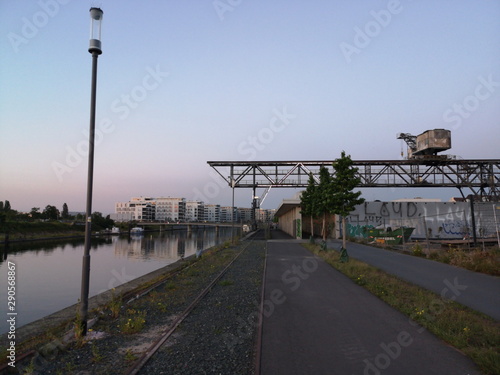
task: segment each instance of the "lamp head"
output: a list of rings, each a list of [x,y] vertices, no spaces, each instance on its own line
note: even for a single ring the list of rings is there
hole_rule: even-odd
[[[102,24],[103,12],[100,8],[96,8],[92,7],[94,8],[90,8],[90,16],[91,20],[90,31],[90,37],[89,52],[93,53],[102,54],[101,43],[101,28]]]

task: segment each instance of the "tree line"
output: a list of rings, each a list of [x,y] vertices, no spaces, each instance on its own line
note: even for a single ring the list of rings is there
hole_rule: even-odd
[[[28,212],[23,213],[12,209],[10,202],[7,200],[4,201],[0,201],[0,223],[11,221],[24,221],[33,222],[42,220],[47,221],[54,221],[58,220],[65,221],[85,221],[85,214],[81,213],[77,213],[76,215],[71,215],[69,212],[68,205],[64,203],[61,211],[55,205],[48,205],[42,210],[38,207],[34,207]],[[110,219],[110,215],[104,216],[99,212],[94,212],[92,215],[92,223],[94,227],[109,228],[114,225],[114,221]]]
[[[326,225],[326,218],[328,214],[334,214],[338,215],[342,218],[343,236],[343,247],[345,250],[346,244],[346,218],[354,209],[356,205],[362,204],[365,200],[361,197],[361,191],[355,192],[352,190],[358,186],[361,181],[357,174],[358,168],[354,167],[351,157],[342,150],[341,157],[335,160],[332,165],[334,171],[331,175],[327,167],[321,166],[319,173],[319,182],[317,182],[312,173],[309,175],[308,186],[301,196],[301,211],[303,215],[310,217],[311,223],[311,237],[314,238],[313,224],[313,220],[320,217],[322,218],[322,236],[324,241],[326,241],[327,230]]]

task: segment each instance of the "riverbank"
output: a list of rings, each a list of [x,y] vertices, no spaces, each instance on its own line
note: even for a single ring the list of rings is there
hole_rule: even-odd
[[[227,244],[210,249],[199,259],[192,257],[166,267],[120,287],[91,299],[90,306],[97,321],[89,332],[87,338],[96,338],[90,342],[85,339],[73,341],[75,334],[71,327],[76,315],[76,304],[57,314],[32,324],[33,328],[25,327],[25,332],[20,334],[27,340],[19,346],[23,352],[31,350],[35,353],[17,366],[20,371],[32,370],[46,374],[77,373],[83,370],[109,374],[122,373],[152,343],[155,338],[192,300],[237,254],[241,249],[241,245],[231,246]],[[253,252],[240,263],[240,268],[216,285],[228,300],[222,306],[218,298],[208,311],[205,307],[199,311],[209,312],[210,319],[217,317],[221,327],[230,326],[229,332],[235,332],[239,327],[238,315],[253,312],[260,295],[260,287],[265,245],[261,244],[257,252]],[[246,374],[253,366],[254,336],[249,335],[243,354],[239,352],[243,347],[239,346],[231,361],[219,361],[215,358],[218,365],[227,366],[231,368],[245,368],[240,372],[229,372]],[[172,356],[183,366],[182,362],[189,362],[191,355],[183,351]],[[221,349],[230,354],[227,345],[234,345],[234,340],[221,341]],[[208,337],[214,333],[214,328],[210,325],[206,325]],[[118,300],[119,309],[116,318],[113,307]],[[208,322],[207,317],[199,317],[198,323]],[[53,326],[51,331],[43,332],[48,325]],[[200,332],[199,327],[193,333],[196,338]],[[242,277],[243,269],[250,274],[246,277]],[[220,310],[215,314],[212,309]]]
[[[72,222],[64,222],[52,221],[50,222],[5,222],[0,224],[0,245],[13,242],[59,239],[84,237],[85,227],[86,226]]]

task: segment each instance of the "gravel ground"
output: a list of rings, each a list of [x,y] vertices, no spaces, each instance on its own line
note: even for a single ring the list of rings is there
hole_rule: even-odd
[[[134,363],[187,307],[198,294],[210,283],[244,246],[248,246],[223,277],[205,297],[143,368],[139,374],[254,374],[255,348],[262,277],[265,258],[265,241],[257,240],[207,254],[180,273],[145,296],[123,307],[118,318],[112,319],[108,308],[99,313],[99,321],[87,335],[96,339],[83,343],[63,344],[63,339],[57,339],[37,352],[31,362],[19,364],[11,373],[48,374],[75,374],[79,375],[102,374],[124,374]]]
[[[230,269],[211,291],[182,323],[175,336],[169,339],[151,359],[139,374],[253,374],[255,365],[255,349],[263,267],[265,256],[265,242],[255,240],[235,262]]]

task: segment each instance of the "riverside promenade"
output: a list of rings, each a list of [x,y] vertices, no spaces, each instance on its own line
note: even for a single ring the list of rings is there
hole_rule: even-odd
[[[305,249],[298,240],[275,239],[267,242],[267,254],[259,373],[263,375],[294,374],[371,374],[397,375],[444,374],[464,375],[480,374],[471,360],[433,335],[401,313],[391,307]]]

